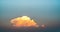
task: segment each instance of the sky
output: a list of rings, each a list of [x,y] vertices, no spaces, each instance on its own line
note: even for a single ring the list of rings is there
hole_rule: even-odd
[[[6,23],[11,23],[9,22],[10,20],[10,19],[21,16],[28,16],[35,20],[37,23],[45,23],[46,21],[45,22],[46,19],[50,20],[54,20],[54,19],[58,20],[60,17],[60,1],[58,0],[0,0],[0,21],[3,21],[1,22],[8,24]],[[42,22],[39,20],[43,19],[43,21]],[[58,21],[57,20],[57,22],[58,22]]]

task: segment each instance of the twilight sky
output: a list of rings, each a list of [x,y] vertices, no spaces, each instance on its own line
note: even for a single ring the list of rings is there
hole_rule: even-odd
[[[36,21],[38,23],[45,23],[46,21],[45,22],[46,19],[51,20],[57,19],[56,20],[60,18],[60,2],[59,4],[60,1],[58,0],[0,0],[0,21],[1,21],[7,24],[8,22],[9,24],[10,19],[16,17],[20,16],[24,16],[25,15],[30,17]],[[43,21],[40,22],[41,18]]]

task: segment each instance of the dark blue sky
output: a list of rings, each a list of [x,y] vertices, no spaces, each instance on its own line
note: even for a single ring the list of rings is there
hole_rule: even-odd
[[[3,23],[7,22],[5,23],[9,22],[10,19],[16,17],[21,16],[25,16],[23,15],[28,16],[36,20],[36,22],[40,23],[40,21],[38,20],[43,19],[49,19],[50,20],[55,19],[59,19],[60,15],[59,16],[60,11],[59,13],[60,9],[60,4],[59,3],[60,1],[58,0],[0,0],[0,12],[1,16],[0,17],[1,21],[5,22]],[[44,20],[43,22],[45,22]]]

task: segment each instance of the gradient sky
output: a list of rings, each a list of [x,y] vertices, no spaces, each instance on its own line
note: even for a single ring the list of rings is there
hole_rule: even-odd
[[[36,22],[40,23],[40,21],[38,20],[43,19],[49,19],[50,20],[55,19],[59,19],[60,17],[60,2],[59,4],[60,1],[58,0],[0,0],[0,17],[1,21],[5,23],[6,22],[7,24],[10,20],[12,18],[20,16],[24,16],[25,15],[30,17],[34,19],[35,21],[36,19]],[[45,22],[44,20],[43,22]]]

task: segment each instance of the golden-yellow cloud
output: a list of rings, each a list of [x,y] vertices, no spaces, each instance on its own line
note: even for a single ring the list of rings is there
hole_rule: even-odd
[[[19,27],[38,27],[37,23],[32,19],[31,19],[27,16],[21,16],[23,17],[18,17],[13,19],[10,21],[12,25],[12,26]]]

